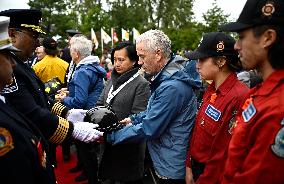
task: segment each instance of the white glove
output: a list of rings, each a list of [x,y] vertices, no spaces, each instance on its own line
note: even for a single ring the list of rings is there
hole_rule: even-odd
[[[72,109],[68,111],[68,113],[67,120],[73,123],[82,122],[84,121],[85,113],[86,115],[87,110],[79,109]]]
[[[96,124],[95,124],[87,122],[78,122],[74,124],[74,129],[72,133],[73,138],[84,142],[87,143],[96,141],[99,137],[103,136],[103,132],[101,132],[95,129],[96,128],[100,125]]]

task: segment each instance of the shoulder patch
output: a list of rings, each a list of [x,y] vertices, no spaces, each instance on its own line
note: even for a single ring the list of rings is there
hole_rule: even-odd
[[[242,116],[244,120],[244,122],[248,122],[256,113],[256,109],[253,103],[251,102],[246,109],[244,109],[243,113],[242,111]]]
[[[6,128],[0,127],[0,156],[3,156],[4,155],[14,148],[13,141],[12,137],[10,133]]]
[[[1,93],[6,94],[8,94],[14,92],[18,90],[18,86],[15,76],[13,76],[13,82],[10,84],[5,86],[5,87],[2,91]]]
[[[275,142],[274,143],[271,147],[271,148],[273,152],[273,153],[282,158],[284,158],[284,127],[282,127],[278,132],[275,138]],[[284,120],[283,118],[280,124],[283,126],[284,126]]]

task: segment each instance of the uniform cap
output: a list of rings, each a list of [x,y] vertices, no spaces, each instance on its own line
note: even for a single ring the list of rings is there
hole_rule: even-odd
[[[42,43],[43,47],[47,49],[53,50],[57,50],[57,46],[58,44],[53,38],[49,37],[46,38],[45,37]]]
[[[247,0],[247,1],[239,17],[236,22],[232,22],[221,26],[220,25],[219,30],[224,31],[231,31],[236,32],[252,27],[260,25],[280,25],[284,26],[284,1],[282,0]]]
[[[41,28],[39,25],[42,15],[42,13],[40,10],[30,9],[8,9],[10,10],[5,10],[0,12],[0,16],[5,16],[10,17],[10,21],[9,26],[11,28],[25,28],[38,33],[42,33],[45,34],[45,33]]]
[[[218,56],[237,56],[237,52],[234,49],[235,40],[230,36],[224,33],[220,32],[212,32],[204,35],[200,42],[200,43],[197,49],[191,52],[186,53],[185,56],[189,59],[191,60]]]
[[[8,31],[8,27],[10,19],[9,17],[1,16],[0,17],[0,50],[4,50],[17,51],[21,51],[13,46],[9,37]]]

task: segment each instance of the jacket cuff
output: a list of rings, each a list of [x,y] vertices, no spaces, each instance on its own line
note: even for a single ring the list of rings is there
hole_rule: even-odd
[[[67,121],[67,120],[60,117],[58,117],[58,125],[55,132],[53,134],[49,139],[50,142],[56,144],[60,144],[64,141],[71,139],[72,134],[74,127],[72,123]]]
[[[54,104],[53,105],[51,109],[51,112],[56,115],[61,117],[66,118],[68,111],[69,110],[66,106],[59,102],[57,102]]]

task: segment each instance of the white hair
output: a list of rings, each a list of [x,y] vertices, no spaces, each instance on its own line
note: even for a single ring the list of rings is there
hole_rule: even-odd
[[[70,41],[70,50],[74,50],[80,53],[80,55],[84,58],[91,55],[92,49],[93,49],[93,45],[91,40],[87,39],[87,37],[86,37],[82,35],[83,36],[72,37]]]
[[[163,31],[159,30],[148,30],[139,36],[136,41],[136,44],[143,42],[144,42],[145,46],[145,49],[149,51],[154,51],[160,48],[166,58],[170,58],[171,50],[171,41],[169,38]]]

